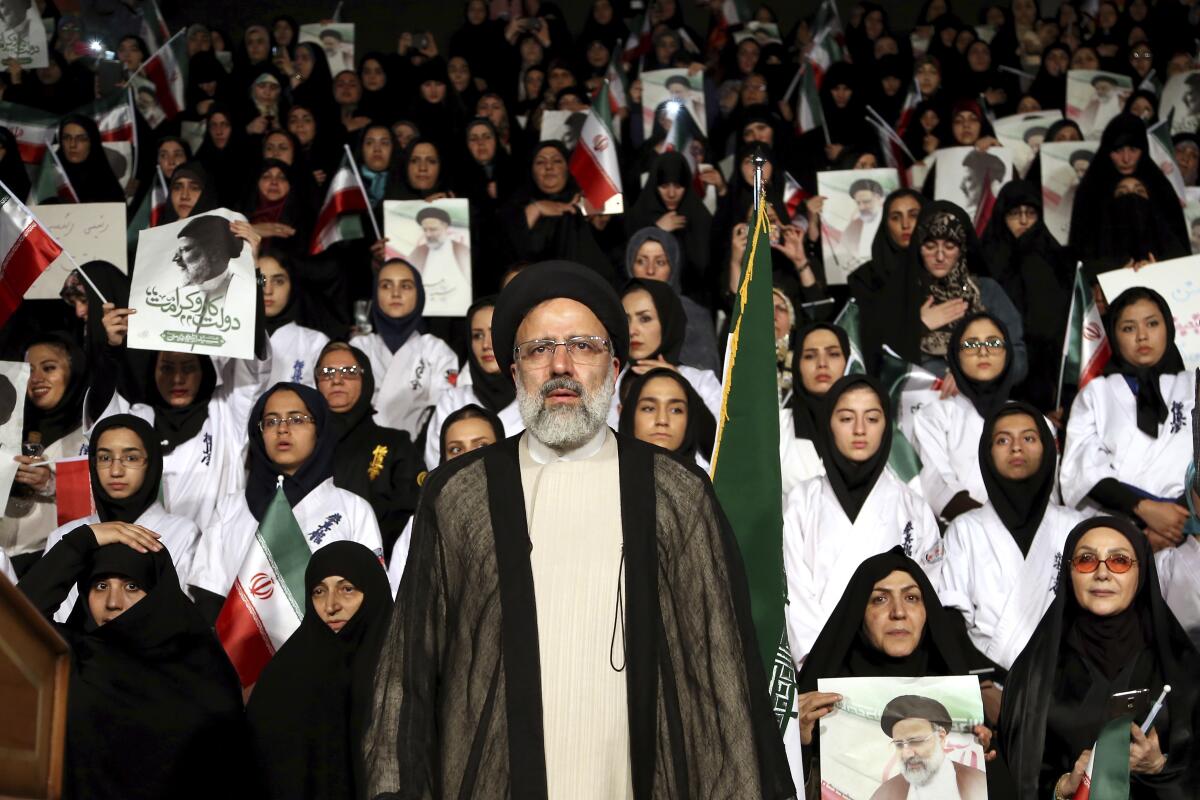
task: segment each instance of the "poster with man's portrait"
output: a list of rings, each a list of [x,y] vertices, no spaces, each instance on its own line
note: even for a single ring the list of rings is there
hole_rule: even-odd
[[[656,112],[662,106],[666,107],[668,116],[675,118],[686,111],[695,126],[703,135],[707,136],[703,74],[689,75],[687,70],[673,68],[647,71],[641,74],[643,93],[642,111],[644,135],[648,139],[653,133]]]
[[[936,165],[935,198],[952,202],[962,207],[977,226],[988,217],[1001,188],[1012,176],[1012,153],[1005,147],[992,147],[984,151],[971,146],[940,149],[936,151]]]
[[[1176,74],[1169,78],[1163,89],[1159,106],[1159,119],[1170,119],[1170,130],[1172,135],[1183,133],[1200,133],[1200,69]]]
[[[140,231],[130,292],[130,307],[138,312],[129,318],[128,346],[139,349],[160,350],[242,358],[254,358],[256,287],[255,263],[249,244],[232,233],[230,221],[246,221],[244,216],[226,209],[219,210]]]
[[[464,315],[472,302],[472,271],[468,200],[464,198],[445,198],[429,203],[422,200],[384,202],[384,235],[388,240],[388,251],[406,260],[421,274],[426,300],[424,315],[435,317],[443,316],[458,317]]]
[[[1066,117],[1076,121],[1086,139],[1099,140],[1106,125],[1123,110],[1124,104],[1133,91],[1132,79],[1126,75],[1096,70],[1068,70]]]
[[[822,172],[817,174],[818,194],[826,199],[821,213],[823,262],[828,284],[845,284],[849,274],[860,265],[871,258],[874,238],[883,221],[884,197],[901,186],[897,170],[892,168],[875,169]]]
[[[988,800],[984,752],[973,731],[984,722],[983,703],[976,675],[909,678],[848,678],[818,679],[818,690],[842,695],[832,712],[819,721],[821,796],[860,800],[904,800],[911,797],[952,800]]]
[[[1098,142],[1092,141],[1043,143],[1040,150],[1042,179],[1043,218],[1047,228],[1060,244],[1066,245],[1068,241],[1071,216],[1077,189],[1098,148]]]
[[[336,76],[340,72],[347,70],[354,71],[356,67],[354,58],[355,42],[355,25],[351,23],[313,23],[300,26],[299,42],[316,44],[324,52],[332,75]]]
[[[6,498],[10,492],[18,466],[12,457],[22,454],[24,403],[27,385],[30,375],[29,363],[0,361],[0,490]]]
[[[47,32],[36,4],[31,0],[0,0],[0,64],[5,64],[11,59],[16,59],[25,70],[48,67]]]
[[[1062,111],[1055,109],[1013,115],[996,120],[994,127],[997,138],[1003,146],[1011,152],[1014,166],[1021,177],[1025,177],[1036,156],[1050,126],[1062,119]]]
[[[157,87],[144,73],[137,73],[129,78],[128,85],[132,89],[135,106],[150,128],[155,129],[167,119],[167,113],[159,101]]]

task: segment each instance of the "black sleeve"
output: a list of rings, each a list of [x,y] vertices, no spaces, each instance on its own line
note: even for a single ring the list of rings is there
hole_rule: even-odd
[[[981,507],[981,505],[973,499],[967,491],[964,490],[957,493],[946,505],[941,512],[941,516],[947,520],[952,520],[959,515],[968,511]]]
[[[75,585],[86,566],[88,554],[98,546],[93,532],[88,525],[81,525],[67,534],[28,570],[19,582],[18,587],[47,618],[51,618],[68,595],[71,588]]]
[[[1120,482],[1114,478],[1105,478],[1099,482],[1089,491],[1088,496],[1104,507],[1130,514],[1134,513],[1133,509],[1143,497],[1129,485]]]
[[[213,626],[216,621],[225,602],[225,598],[213,592],[194,586],[189,586],[192,597],[196,607],[208,625]]]

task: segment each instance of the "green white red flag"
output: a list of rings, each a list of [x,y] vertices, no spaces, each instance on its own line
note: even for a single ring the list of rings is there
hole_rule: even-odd
[[[252,686],[276,651],[300,625],[305,609],[304,573],[311,555],[311,550],[296,520],[282,488],[281,478],[275,495],[261,521],[252,543],[216,622],[216,632],[244,687]]]
[[[317,255],[339,242],[363,238],[364,232],[360,214],[370,214],[368,199],[348,145],[344,150],[342,162],[331,180],[324,203],[319,213],[310,248],[310,255]]]
[[[93,119],[97,124],[103,142],[136,142],[136,127],[134,121],[134,112],[132,88],[126,87],[79,108],[75,112]]]
[[[1101,731],[1090,753],[1086,772],[1071,800],[1128,800],[1130,796],[1129,751],[1131,740],[1130,728],[1132,721],[1131,716],[1122,716],[1107,723]]]
[[[44,152],[41,164],[35,178],[31,192],[31,200],[35,203],[44,203],[54,200],[64,203],[80,203],[79,198],[54,148],[49,146]]]
[[[940,395],[941,379],[922,367],[907,362],[886,345],[883,350],[880,378],[888,392],[893,414],[893,435],[888,464],[896,475],[905,483],[915,483],[922,466],[920,459],[912,444],[914,416],[917,410],[924,405],[938,400]]]
[[[1154,163],[1158,165],[1175,190],[1181,205],[1186,205],[1187,201],[1185,184],[1183,179],[1182,172],[1175,158],[1173,144],[1170,131],[1171,127],[1169,120],[1163,120],[1148,129],[1149,154]],[[1174,108],[1171,113],[1173,119]]]
[[[136,248],[138,237],[141,231],[158,225],[162,221],[169,199],[169,190],[161,168],[156,166],[155,173],[150,190],[146,195],[127,228],[127,243],[132,248]]]
[[[16,139],[22,162],[32,165],[40,164],[48,147],[52,144],[57,133],[59,117],[24,105],[8,102],[0,101],[0,126],[7,127]]]
[[[140,28],[140,35],[151,52],[160,48],[170,37],[169,29],[155,0],[146,0],[142,5],[142,22]]]
[[[825,126],[825,122],[817,84],[815,76],[816,70],[811,62],[806,61],[800,68],[793,82],[796,89],[795,128],[799,135]]]
[[[5,324],[22,302],[26,292],[35,281],[62,253],[62,247],[19,198],[13,196],[7,186],[0,183],[0,266],[0,325]]]
[[[187,41],[183,30],[172,37],[147,60],[135,75],[143,78],[153,84],[156,100],[163,113],[160,119],[156,114],[153,119],[146,119],[152,129],[164,122],[175,118],[186,108],[185,93],[188,64]]]
[[[581,131],[578,143],[571,154],[569,165],[570,172],[580,186],[588,214],[614,214],[623,213],[623,187],[613,131],[613,119],[609,100],[610,94],[610,84],[606,80],[596,92]]]
[[[824,74],[832,64],[844,59],[845,52],[844,41],[844,32],[837,8],[835,0],[822,0],[813,23],[813,38],[808,58],[815,66],[817,71],[816,80],[818,87]]]
[[[1111,348],[1100,314],[1089,286],[1083,275],[1081,263],[1077,267],[1063,347],[1058,394],[1060,402],[1063,385],[1075,385],[1079,391],[1091,380],[1101,375],[1111,356]]]

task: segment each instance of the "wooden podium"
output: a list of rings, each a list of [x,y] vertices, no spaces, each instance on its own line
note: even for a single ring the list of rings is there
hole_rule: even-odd
[[[68,646],[41,614],[5,576],[0,573],[0,798],[55,799],[61,797],[69,670]]]

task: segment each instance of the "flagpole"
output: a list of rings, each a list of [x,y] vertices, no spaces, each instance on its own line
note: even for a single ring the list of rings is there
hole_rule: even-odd
[[[1062,351],[1062,355],[1060,359],[1060,369],[1057,386],[1055,404],[1055,409],[1059,408],[1061,403],[1065,369],[1071,333],[1071,321],[1076,310],[1076,304],[1077,300],[1075,288],[1080,282],[1080,275],[1082,268],[1082,261],[1078,261],[1076,273],[1072,289],[1072,302],[1069,308],[1067,324],[1064,336]],[[1080,308],[1078,312],[1082,315],[1084,309]]]
[[[756,155],[753,159],[755,172],[754,181],[754,209],[757,215],[760,208],[763,191],[763,170],[765,162],[765,158],[761,155]]]
[[[367,215],[370,221],[377,240],[384,239],[375,220],[371,206],[370,198],[366,191],[352,154],[348,144],[344,144],[344,151],[352,167],[352,172],[358,186],[363,196],[366,206]]]
[[[83,278],[96,294],[102,305],[110,303],[109,302],[91,279],[70,253],[64,248],[61,254],[66,257],[74,270]],[[62,246],[60,242],[59,246]]]
[[[868,121],[880,128],[884,132],[888,139],[901,148],[902,150],[915,164],[918,160],[891,126],[868,104],[865,109],[873,119]]]

